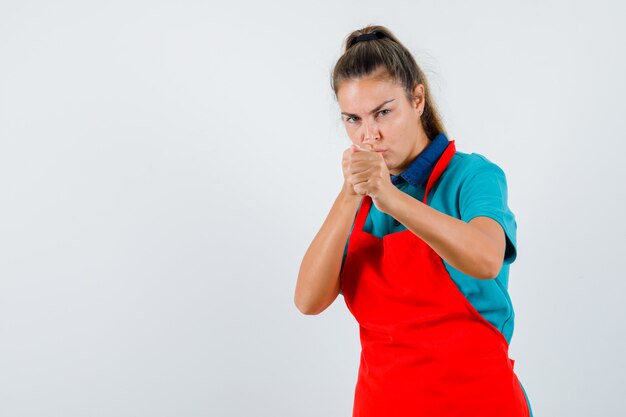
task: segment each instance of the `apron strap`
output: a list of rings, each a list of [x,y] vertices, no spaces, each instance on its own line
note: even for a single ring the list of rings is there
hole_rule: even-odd
[[[455,144],[455,140],[451,140],[448,145],[444,152],[437,162],[429,178],[427,183],[423,201],[424,204],[427,204],[427,197],[430,190],[434,184],[439,178],[456,152]]]
[[[369,195],[365,195],[361,200],[360,206],[358,210],[356,219],[354,227],[355,230],[362,231],[371,205],[372,200]]]

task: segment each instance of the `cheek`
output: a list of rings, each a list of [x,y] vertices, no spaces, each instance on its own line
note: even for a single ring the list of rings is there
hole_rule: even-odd
[[[389,126],[390,130],[389,131],[390,135],[389,136],[393,141],[394,147],[398,149],[407,149],[411,147],[410,138],[414,137],[417,133],[417,129],[414,123],[409,123],[405,120],[399,121]]]
[[[401,138],[407,135],[411,130],[411,128],[403,119],[399,118],[391,121],[385,127],[385,131],[387,132],[388,136],[393,138],[397,142]]]
[[[352,126],[346,126],[345,129],[348,136],[353,139],[356,139],[357,134],[358,130],[356,127]]]

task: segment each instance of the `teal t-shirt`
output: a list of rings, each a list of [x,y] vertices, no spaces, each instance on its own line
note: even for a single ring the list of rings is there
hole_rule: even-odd
[[[469,276],[451,266],[444,260],[444,264],[454,282],[472,305],[482,316],[501,332],[509,343],[513,335],[515,314],[508,290],[509,265],[516,259],[516,220],[507,203],[507,189],[506,178],[502,169],[482,155],[474,153],[470,154],[457,151],[437,182],[433,186],[428,197],[428,205],[444,213],[467,222],[477,216],[486,216],[494,219],[503,227],[506,237],[506,247],[502,269],[495,279],[480,279]],[[364,225],[364,231],[381,238],[386,234],[406,230],[406,227],[387,214],[380,212],[373,203]],[[396,185],[399,189],[422,202],[426,185],[416,186],[404,181]],[[344,250],[343,260],[345,261],[349,241],[349,237]]]

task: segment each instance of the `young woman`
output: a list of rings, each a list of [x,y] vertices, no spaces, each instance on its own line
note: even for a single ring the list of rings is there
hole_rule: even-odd
[[[426,78],[409,51],[384,26],[369,26],[351,33],[345,41],[345,51],[333,69],[331,82],[352,147],[344,150],[342,164],[344,183],[326,219],[302,260],[293,300],[303,314],[320,314],[342,293],[347,306],[359,324],[362,351],[354,398],[353,416],[367,417],[398,416],[528,417],[533,414],[524,389],[513,370],[514,360],[509,358],[508,350],[513,331],[514,311],[507,291],[509,266],[516,257],[516,221],[507,204],[507,187],[504,171],[480,154],[457,152],[454,140],[449,141],[428,89]]]

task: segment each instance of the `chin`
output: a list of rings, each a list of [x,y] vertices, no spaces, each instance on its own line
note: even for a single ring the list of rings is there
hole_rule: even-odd
[[[396,176],[396,175],[400,174],[400,172],[396,172],[397,170],[392,167],[388,167],[388,168],[390,175]],[[391,171],[393,170],[394,172]],[[397,173],[394,173],[395,172]]]

